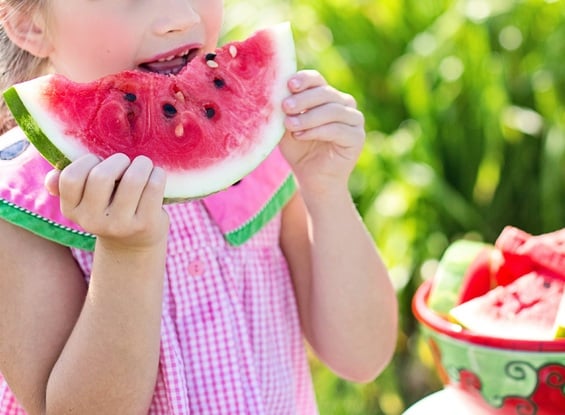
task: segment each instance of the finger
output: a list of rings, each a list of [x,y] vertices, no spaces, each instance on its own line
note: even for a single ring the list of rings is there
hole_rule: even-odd
[[[285,126],[287,130],[294,133],[318,127],[325,124],[338,123],[353,127],[364,126],[364,117],[361,112],[353,108],[334,103],[330,103],[322,106],[317,107],[306,112],[296,115],[292,115],[285,118]]]
[[[329,85],[325,85],[309,89],[304,91],[287,97],[283,102],[283,110],[289,115],[296,115],[325,104],[331,103],[335,103],[352,108],[357,108],[357,104],[356,101],[352,95],[339,91]]]
[[[161,167],[154,167],[148,179],[140,198],[137,210],[137,214],[142,215],[148,215],[156,213],[157,209],[161,210],[163,202],[166,180],[166,173]]]
[[[353,154],[354,157],[364,145],[365,137],[364,131],[358,127],[353,127],[339,123],[329,123],[307,130],[292,134],[293,138],[300,141],[317,141],[330,143],[340,148],[347,149],[357,149]]]
[[[53,169],[47,173],[44,179],[44,185],[47,190],[51,195],[55,196],[59,196],[59,179],[61,171],[56,169]]]
[[[134,214],[138,207],[139,201],[153,169],[153,164],[151,160],[143,155],[135,158],[125,171],[122,176],[110,204],[109,209],[124,212],[130,216]]]
[[[294,93],[298,93],[314,87],[323,86],[328,84],[325,79],[318,71],[312,70],[303,70],[298,72],[291,77],[288,82],[288,87],[290,92]]]
[[[97,212],[105,211],[111,202],[115,191],[117,182],[121,179],[123,175],[130,163],[129,157],[121,153],[117,153],[107,158],[91,169],[88,175],[84,192],[83,197],[81,202],[88,206],[90,211]]]
[[[101,161],[98,157],[92,154],[87,154],[80,157],[65,168],[60,172],[59,177],[58,190],[61,200],[61,208],[64,212],[74,208],[79,205],[82,199],[87,178],[92,168],[99,164]]]

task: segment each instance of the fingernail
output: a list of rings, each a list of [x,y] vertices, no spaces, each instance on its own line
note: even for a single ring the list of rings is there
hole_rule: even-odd
[[[291,79],[289,83],[292,89],[296,89],[300,88],[300,81],[298,79],[294,78],[292,79]]]
[[[287,107],[289,109],[294,109],[296,107],[296,103],[294,99],[290,98],[285,101],[286,108]]]

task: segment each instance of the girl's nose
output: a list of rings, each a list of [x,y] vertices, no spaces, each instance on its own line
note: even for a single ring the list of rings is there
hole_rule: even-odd
[[[162,35],[170,33],[186,31],[196,24],[201,23],[201,15],[191,5],[191,1],[183,0],[166,0],[160,2],[160,11],[154,23],[154,30],[156,34]]]

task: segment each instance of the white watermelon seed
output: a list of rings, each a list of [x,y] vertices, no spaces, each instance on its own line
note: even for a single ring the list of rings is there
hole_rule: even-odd
[[[178,137],[182,137],[184,134],[184,128],[182,124],[178,124],[176,128],[175,129],[175,135]]]
[[[235,58],[237,55],[238,50],[237,49],[234,45],[230,45],[229,50],[229,52],[232,58]]]
[[[207,65],[211,68],[217,68],[219,67],[218,63],[212,60],[207,60]]]
[[[178,101],[183,102],[185,102],[185,97],[183,93],[180,90],[176,92],[175,95],[178,100]]]

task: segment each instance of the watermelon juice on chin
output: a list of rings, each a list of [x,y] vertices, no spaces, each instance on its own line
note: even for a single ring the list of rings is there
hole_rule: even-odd
[[[477,410],[506,415],[531,414],[556,415],[565,413],[565,342],[559,309],[564,307],[565,251],[561,247],[565,241],[565,230],[543,235],[533,236],[513,227],[506,227],[493,245],[470,241],[455,241],[441,259],[435,277],[420,286],[413,300],[413,311],[421,325],[423,337],[432,352],[437,371],[444,385],[454,387],[461,391],[477,405]]]
[[[222,190],[237,182],[257,167],[276,147],[285,132],[282,101],[288,94],[287,80],[296,72],[296,56],[290,23],[282,23],[256,32],[245,41],[229,43],[203,56],[194,57],[178,74],[138,71],[125,71],[88,83],[75,83],[60,75],[48,75],[13,86],[4,92],[5,101],[24,133],[44,157],[57,168],[62,168],[86,153],[93,153],[104,159],[115,153],[124,153],[132,159],[143,154],[167,172],[166,202],[197,198]]]

